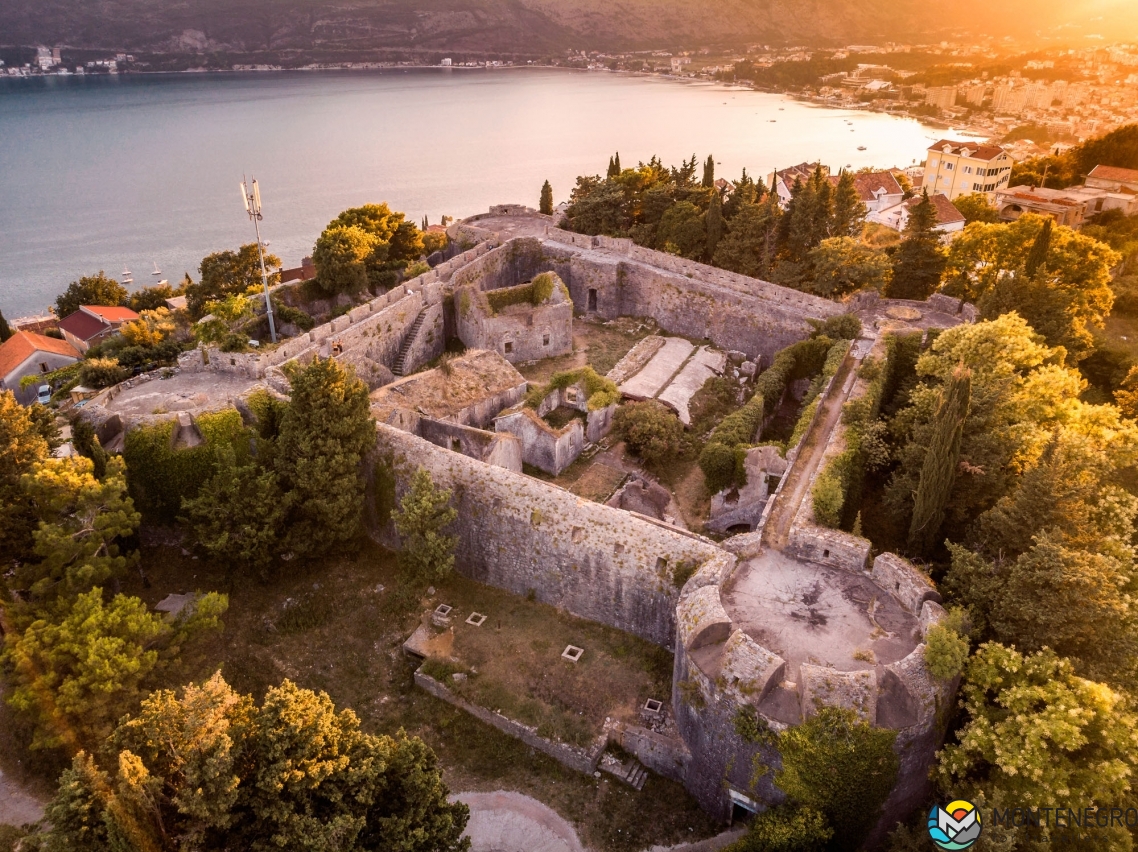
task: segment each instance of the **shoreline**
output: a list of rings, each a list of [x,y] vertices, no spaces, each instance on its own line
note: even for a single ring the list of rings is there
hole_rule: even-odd
[[[1,75],[0,80],[78,79],[130,76],[219,75],[245,75],[338,72],[443,71],[449,72],[506,71],[540,70],[574,73],[602,73],[626,77],[658,79],[673,83],[718,86],[728,89],[778,96],[809,106],[840,111],[872,113],[915,121],[922,126],[985,141],[994,138],[980,128],[957,127],[938,119],[885,109],[874,109],[872,103],[855,105],[827,103],[799,92],[767,89],[741,83],[716,80],[711,78],[678,76],[673,74],[602,68],[582,68],[536,64],[484,65],[480,66],[460,65],[395,65],[363,63],[348,65],[321,65],[292,68],[275,67],[226,69],[196,68],[173,71],[126,70],[113,73]]]

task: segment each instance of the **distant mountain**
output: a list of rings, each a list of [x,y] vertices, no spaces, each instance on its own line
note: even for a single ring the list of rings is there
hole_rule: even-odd
[[[0,0],[0,42],[10,45],[63,44],[71,47],[169,53],[348,52],[411,47],[424,51],[514,52],[535,55],[571,48],[611,50],[759,42],[774,44],[850,44],[889,40],[912,42],[967,33],[1088,44],[1085,36],[1097,32],[1112,41],[1138,33],[1138,4],[1131,0],[958,0],[948,5],[919,0]]]

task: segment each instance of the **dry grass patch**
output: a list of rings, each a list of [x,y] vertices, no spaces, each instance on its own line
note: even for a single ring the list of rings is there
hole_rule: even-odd
[[[522,598],[455,576],[440,587],[436,600],[454,607],[449,628],[430,628],[439,638],[452,637],[448,650],[436,642],[422,670],[470,702],[536,727],[540,736],[585,747],[601,733],[605,718],[635,720],[646,698],[665,700],[671,695],[672,657],[667,651],[629,634],[570,615],[551,606]],[[579,662],[570,662],[560,656],[569,644],[585,649]],[[465,622],[471,612],[484,613],[488,618],[479,628]]]
[[[235,689],[258,696],[287,677],[303,688],[326,691],[339,707],[355,711],[367,731],[391,734],[403,728],[434,748],[452,791],[514,789],[548,804],[573,823],[584,842],[597,852],[638,852],[650,846],[712,836],[718,828],[678,784],[653,776],[640,794],[619,782],[579,774],[413,686],[413,665],[400,650],[423,610],[460,599],[490,616],[481,629],[493,631],[498,614],[521,599],[459,577],[441,586],[435,598],[416,601],[412,610],[400,609],[392,593],[399,581],[395,555],[367,542],[356,553],[305,566],[285,565],[268,584],[246,576],[230,579],[223,567],[184,555],[178,546],[147,547],[142,551],[146,583],[134,572],[123,579],[122,590],[153,605],[172,592],[223,590],[231,596],[223,633],[204,643],[170,677],[169,687],[202,680],[219,667]],[[26,730],[6,705],[0,705],[0,763],[8,774],[50,797],[60,770],[69,762],[60,755],[28,752]],[[671,657],[661,649],[652,649],[662,667],[665,660],[670,683]],[[578,665],[585,664],[594,645],[586,644],[586,656]],[[580,644],[596,641],[587,633]],[[619,642],[609,653],[620,654]]]

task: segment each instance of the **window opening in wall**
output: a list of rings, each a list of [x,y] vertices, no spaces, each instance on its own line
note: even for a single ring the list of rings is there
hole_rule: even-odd
[[[657,572],[662,573],[666,571],[668,562],[666,558],[662,557],[658,557],[656,561],[656,568]]]
[[[548,346],[550,343],[550,333],[543,333],[543,346]]]
[[[587,301],[587,311],[597,311],[597,290],[591,288],[588,290]]]
[[[566,398],[568,402],[573,403],[578,402],[578,392],[576,387],[567,387],[566,390]]]
[[[450,438],[450,450],[457,452],[461,452],[461,441],[457,438]]]
[[[505,353],[509,354],[513,352],[513,343],[508,341],[504,343],[504,349]]]
[[[829,557],[830,553],[829,549],[824,549],[823,553],[823,557]]]
[[[46,373],[50,371],[46,362],[41,362],[40,364],[41,372]]]

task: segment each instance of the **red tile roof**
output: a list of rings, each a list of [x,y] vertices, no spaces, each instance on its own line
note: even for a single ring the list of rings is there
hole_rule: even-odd
[[[961,154],[962,149],[969,149],[969,158],[984,160],[991,160],[1007,152],[1001,146],[997,145],[984,144],[976,141],[965,141],[941,140],[928,147],[928,151],[943,153],[945,145],[950,146],[952,154]]]
[[[80,340],[88,341],[108,328],[109,324],[102,321],[97,317],[81,310],[75,312],[60,320],[59,327]]]
[[[72,357],[78,360],[80,355],[70,344],[62,340],[24,331],[16,331],[11,338],[0,345],[0,377],[6,377],[35,352],[40,351]]]
[[[860,199],[864,202],[874,201],[877,197],[875,193],[879,190],[884,190],[886,194],[900,195],[904,192],[892,172],[882,171],[880,172],[853,174],[854,182],[859,194]],[[829,180],[836,187],[840,179],[840,176],[830,176]]]
[[[966,221],[965,217],[943,193],[936,193],[928,197],[936,212],[938,225],[946,225]],[[910,209],[922,201],[923,196],[915,196],[904,202]]]
[[[1089,173],[1088,177],[1098,178],[1106,180],[1124,182],[1138,182],[1138,170],[1126,169],[1126,168],[1098,165]]]
[[[80,309],[87,312],[95,314],[103,319],[108,323],[118,323],[130,321],[138,319],[138,314],[128,308],[116,306],[84,305]]]

